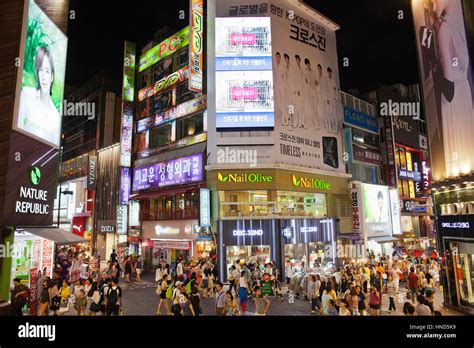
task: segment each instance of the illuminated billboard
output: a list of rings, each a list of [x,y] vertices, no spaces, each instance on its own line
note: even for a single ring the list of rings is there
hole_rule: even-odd
[[[152,48],[142,55],[140,56],[139,67],[139,72],[142,72],[144,70],[160,61],[162,59],[172,54],[181,48],[186,47],[189,43],[190,29],[189,25],[178,32],[157,45]]]
[[[190,51],[189,57],[190,65],[190,72],[189,89],[198,92],[202,92],[203,88],[203,76],[204,64],[203,60],[204,50],[204,0],[191,0],[191,41],[189,49]]]
[[[419,62],[420,78],[424,98],[424,107],[427,119],[428,135],[430,140],[433,181],[439,181],[449,177],[454,177],[464,174],[469,174],[474,168],[474,103],[474,88],[471,63],[468,50],[464,14],[461,0],[452,0],[448,1],[412,1]]]
[[[170,160],[134,169],[133,182],[133,190],[134,192],[151,188],[156,188],[198,182],[203,180],[203,158],[202,153],[196,155]]]
[[[25,23],[23,38],[25,45],[22,49],[22,57],[17,79],[18,89],[13,125],[13,129],[26,135],[56,148],[59,148],[60,140],[62,105],[66,65],[67,47],[67,37],[33,1],[28,1],[28,19]]]
[[[261,18],[216,18],[216,127],[222,129],[231,128],[274,128],[273,78],[271,57],[272,47],[271,25],[270,18],[265,17]]]
[[[134,102],[135,84],[135,78],[136,56],[136,44],[126,41],[125,44],[124,69],[123,75],[123,84],[122,99],[127,102]]]
[[[389,187],[385,186],[365,184],[361,184],[365,228],[368,236],[383,236],[392,234],[391,209]]]

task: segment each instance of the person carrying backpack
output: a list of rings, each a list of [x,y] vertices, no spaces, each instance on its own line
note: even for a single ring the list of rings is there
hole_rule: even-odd
[[[107,316],[111,316],[112,314],[118,316],[120,312],[122,305],[122,290],[120,286],[118,286],[118,281],[115,277],[111,282],[111,286],[106,288],[104,292],[106,299],[106,312]]]
[[[30,294],[29,288],[25,285],[21,283],[21,279],[17,278],[13,279],[14,286],[11,290],[11,300],[13,312],[15,316],[23,316],[22,309],[27,302]]]

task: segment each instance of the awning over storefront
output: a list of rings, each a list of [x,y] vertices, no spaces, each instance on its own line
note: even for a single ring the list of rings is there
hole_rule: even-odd
[[[78,236],[74,234],[69,231],[59,228],[25,228],[24,231],[35,235],[45,239],[53,241],[59,245],[68,245],[88,242],[88,240],[82,237]]]
[[[371,240],[375,241],[379,243],[386,243],[390,242],[399,241],[399,239],[395,237],[391,236],[383,236],[379,237],[368,237],[369,240]]]
[[[361,240],[363,238],[361,234],[354,233],[350,233],[344,234],[340,233],[337,238],[340,239],[358,240]]]

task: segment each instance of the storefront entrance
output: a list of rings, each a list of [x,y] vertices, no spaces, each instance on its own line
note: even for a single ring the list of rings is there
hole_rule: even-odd
[[[226,248],[226,257],[227,267],[227,272],[231,266],[235,264],[236,261],[244,262],[247,264],[264,265],[270,262],[270,245],[263,245],[259,246],[230,246]]]

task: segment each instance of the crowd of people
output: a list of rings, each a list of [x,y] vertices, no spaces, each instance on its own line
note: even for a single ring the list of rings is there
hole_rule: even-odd
[[[362,263],[357,261],[323,272],[316,272],[312,269],[295,269],[289,261],[285,264],[286,293],[309,302],[311,314],[350,316],[370,315],[379,316],[383,305],[389,313],[397,312],[397,307],[403,306],[403,313],[407,315],[438,315],[434,305],[434,295],[439,289],[439,262],[428,259],[402,259],[392,260],[388,256]],[[171,265],[161,259],[155,272],[156,292],[159,300],[156,315],[197,316],[203,314],[201,299],[209,298],[215,300],[215,313],[208,314],[235,316],[246,315],[248,302],[254,301],[255,315],[266,315],[270,307],[269,295],[283,301],[283,294],[279,268],[274,260],[268,263],[247,263],[239,259],[229,266],[226,276],[228,287],[219,282],[218,267],[213,259],[194,259],[187,261],[181,257]],[[141,282],[143,262],[140,256],[125,256],[121,262],[114,249],[106,265],[101,271],[95,270],[84,260],[84,256],[80,251],[64,250],[57,257],[56,265],[50,278],[46,269],[38,274],[36,298],[38,316],[64,315],[74,309],[76,315],[120,315],[122,311],[122,289],[119,281],[130,282],[134,274],[136,282]],[[31,299],[30,290],[15,277],[12,292],[12,310],[15,315],[22,315],[22,309]],[[399,291],[406,286],[406,293]]]
[[[397,312],[397,303],[404,303],[403,313],[408,315],[412,312],[417,315],[432,315],[439,314],[434,307],[434,295],[439,287],[439,263],[429,259],[400,259],[395,261],[387,257],[381,257],[377,262],[373,259],[366,263],[351,263],[326,274],[314,273],[295,274],[293,278],[287,277],[288,289],[311,303],[311,314],[320,313],[324,315],[335,315],[352,316],[366,315],[377,316],[381,313],[383,294],[387,294],[388,300],[388,313]],[[400,291],[401,282],[406,283],[406,300]],[[287,274],[293,274],[289,261],[286,266]]]

